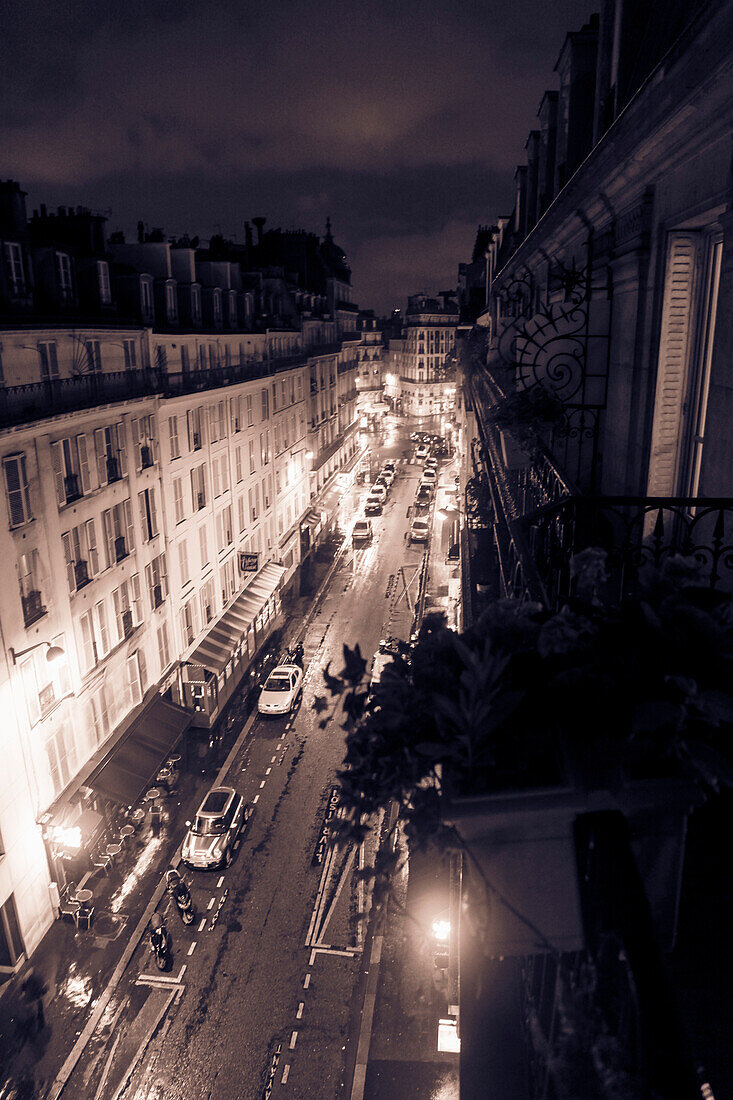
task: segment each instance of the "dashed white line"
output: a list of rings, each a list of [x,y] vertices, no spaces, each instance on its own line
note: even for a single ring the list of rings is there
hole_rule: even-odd
[[[225,880],[225,876],[222,875],[218,880],[217,885],[217,890],[219,887],[220,889],[223,884]]]
[[[262,789],[265,785],[265,780],[262,780],[260,784],[260,789]]]
[[[310,984],[311,974],[307,973],[305,976],[303,983],[303,987],[304,989],[308,989]]]
[[[281,1079],[281,1083],[285,1084],[287,1082],[290,1070],[290,1064],[286,1064],[283,1070],[282,1078]]]
[[[271,757],[271,763],[274,763],[276,759],[276,755],[273,755],[272,759]]]
[[[291,1035],[290,1041],[289,1045],[290,1049],[294,1049],[297,1041],[298,1031],[294,1030]]]
[[[215,903],[215,899],[213,896],[209,901],[207,907],[208,911],[212,909]]]
[[[316,950],[314,949],[311,953],[309,965],[312,966],[314,965],[316,957]]]
[[[253,804],[256,804],[259,800],[259,794],[257,794],[253,799]]]
[[[190,956],[192,955],[196,947],[197,943],[197,941],[193,941],[190,945],[187,952],[187,955]]]
[[[301,1019],[303,1014],[304,1006],[304,1002],[300,1002],[298,1008],[296,1016],[297,1019]]]
[[[272,769],[272,768],[268,766],[268,767],[265,774],[268,775],[271,773]]]
[[[199,932],[203,931],[206,926],[207,922],[205,916],[200,922],[199,926],[198,928]]]

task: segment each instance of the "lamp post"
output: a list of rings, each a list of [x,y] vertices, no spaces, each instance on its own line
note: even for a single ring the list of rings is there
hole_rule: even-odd
[[[42,641],[17,652],[13,647],[9,647],[9,652],[14,665],[17,665],[18,659],[35,650],[43,646],[49,646],[46,655],[46,660],[52,664],[64,657],[65,652],[62,648],[47,641]]]

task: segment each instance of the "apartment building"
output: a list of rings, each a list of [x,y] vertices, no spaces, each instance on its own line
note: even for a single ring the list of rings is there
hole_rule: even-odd
[[[437,299],[421,295],[410,296],[402,334],[390,343],[391,361],[389,393],[404,415],[421,418],[439,417],[452,414],[455,407],[456,390],[454,357],[456,328],[459,320],[458,306],[447,292]]]
[[[134,802],[153,776],[145,772],[143,740],[154,729],[172,742],[189,726],[211,726],[282,618],[282,597],[297,582],[302,561],[323,521],[310,503],[355,451],[357,332],[346,341],[323,296],[279,282],[297,326],[256,317],[269,282],[238,258],[196,248],[187,238],[172,242],[140,228],[135,245],[104,237],[104,218],[80,207],[26,217],[23,191],[12,180],[0,185],[0,243],[5,261],[0,279],[0,455],[5,522],[0,522],[0,548],[6,568],[0,603],[3,651],[0,685],[6,716],[0,746],[7,761],[7,778],[0,782],[0,965],[10,973],[38,942],[53,917],[53,889],[86,860],[107,804]],[[122,768],[122,752],[139,763]]]

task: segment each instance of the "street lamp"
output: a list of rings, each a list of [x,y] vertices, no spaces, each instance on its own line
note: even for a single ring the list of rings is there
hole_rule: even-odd
[[[18,659],[42,646],[49,646],[45,657],[48,663],[53,664],[65,656],[65,652],[62,648],[47,641],[42,641],[17,652],[13,647],[9,647],[9,652],[12,658],[14,666],[18,663]]]

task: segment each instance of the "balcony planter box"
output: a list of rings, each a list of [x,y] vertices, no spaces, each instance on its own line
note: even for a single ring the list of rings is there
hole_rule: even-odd
[[[558,952],[578,951],[587,946],[581,906],[578,854],[575,837],[575,824],[583,814],[620,810],[629,824],[634,855],[663,944],[670,948],[674,938],[687,816],[700,799],[699,792],[691,782],[674,778],[625,781],[616,790],[584,790],[574,786],[545,787],[447,798],[443,811],[443,821],[452,826],[478,864],[484,876],[521,913],[541,931]],[[548,948],[506,907],[489,894],[483,916],[483,948],[490,957],[521,956],[542,953]],[[477,891],[468,891],[476,901]],[[469,860],[468,875],[474,874]]]

